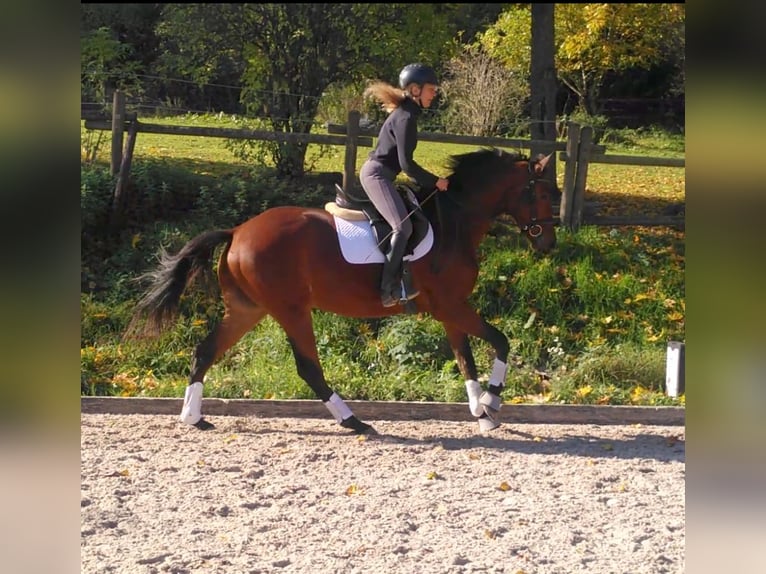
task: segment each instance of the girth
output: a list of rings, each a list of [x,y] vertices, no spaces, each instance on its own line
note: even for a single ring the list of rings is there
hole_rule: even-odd
[[[392,229],[363,191],[357,190],[345,192],[340,185],[336,184],[336,191],[335,204],[345,209],[363,212],[370,222],[376,243],[383,254],[388,254]],[[429,222],[419,205],[413,203],[409,197],[410,192],[415,197],[414,191],[407,184],[400,183],[395,186],[403,200],[413,226],[413,231],[407,244],[405,255],[412,254],[416,246],[421,242],[428,232]]]

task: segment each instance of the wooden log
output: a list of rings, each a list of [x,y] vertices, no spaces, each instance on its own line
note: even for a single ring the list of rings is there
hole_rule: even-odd
[[[615,226],[666,226],[673,227],[678,226],[682,227],[685,226],[685,218],[676,216],[650,215],[645,216],[641,215],[621,216],[595,216],[584,215],[582,221],[582,225]]]
[[[589,405],[515,405],[505,404],[500,412],[500,419],[507,424],[579,424],[624,425],[634,424],[679,426],[685,424],[685,409],[681,407],[664,407]],[[332,420],[329,412],[320,400],[260,400],[203,398],[203,413],[208,416],[250,416],[266,418],[316,418]],[[469,412],[467,403],[408,402],[386,401],[356,401],[350,400],[346,403],[361,420],[431,420],[476,422],[475,418]],[[183,402],[182,398],[110,397],[92,397],[82,396],[81,401],[81,413],[162,415],[179,416]]]
[[[348,129],[345,145],[344,169],[342,186],[344,191],[350,191],[355,187],[356,177],[357,143],[359,132],[360,111],[351,110],[348,115],[347,121]]]
[[[128,132],[128,138],[122,160],[118,175],[112,202],[112,211],[113,223],[120,225],[122,218],[122,214],[125,202],[125,189],[129,177],[132,160],[137,134],[137,127],[135,121],[131,123]]]
[[[642,156],[632,156],[613,154],[606,155],[601,153],[595,153],[590,156],[589,163],[611,164],[618,165],[650,166],[663,167],[677,167],[681,168],[685,167],[685,158],[666,158]],[[568,152],[561,152],[558,157],[562,161],[567,161],[569,157]]]
[[[577,231],[582,223],[582,218],[590,152],[592,147],[593,135],[593,127],[585,125],[580,131],[580,141],[577,158],[577,164],[574,184],[573,199],[571,212],[570,227],[573,231]]]
[[[346,141],[345,137],[322,134],[308,134],[277,132],[271,132],[259,130],[194,126],[176,126],[138,122],[138,132],[171,135],[192,136],[203,137],[217,137],[235,139],[249,139],[275,141],[289,141],[336,145],[345,145]],[[108,130],[112,129],[110,125],[104,122],[86,120],[85,125],[86,129],[97,129]],[[357,140],[357,146],[372,147],[372,138],[360,136]]]
[[[670,158],[652,157],[636,156],[618,155],[592,154],[589,159],[590,163],[612,164],[623,165],[646,166],[669,167],[676,167],[681,168],[685,167],[685,158]]]
[[[122,153],[124,137],[125,109],[125,100],[124,93],[120,90],[115,90],[113,97],[113,106],[111,124],[112,139],[111,142],[111,154],[110,171],[112,176],[116,176],[122,163]]]
[[[574,197],[574,188],[577,162],[576,159],[579,154],[580,135],[581,125],[574,123],[569,123],[567,131],[566,158],[562,195],[559,211],[559,215],[562,225],[569,229],[572,229],[572,213]]]
[[[498,147],[530,149],[534,146],[546,151],[545,153],[552,151],[563,151],[567,148],[565,142],[553,142],[549,140],[536,140],[517,138],[489,137],[448,134],[421,131],[418,135],[418,141],[424,141]],[[333,124],[327,124],[327,131],[331,134],[347,134],[347,129],[346,125]],[[360,135],[377,136],[379,128],[360,128]],[[594,152],[603,153],[607,150],[604,145],[594,146]]]

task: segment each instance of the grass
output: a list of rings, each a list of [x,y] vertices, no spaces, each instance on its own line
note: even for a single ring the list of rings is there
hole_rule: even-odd
[[[481,247],[482,265],[473,301],[484,317],[510,337],[513,361],[504,398],[513,402],[558,402],[600,404],[683,404],[685,398],[671,399],[662,393],[666,341],[685,339],[684,233],[666,228],[584,228],[575,234],[559,229],[559,246],[553,255],[541,259],[525,248],[512,228],[499,223]],[[120,338],[138,294],[132,279],[152,266],[160,244],[174,250],[193,235],[216,224],[241,220],[279,201],[279,183],[262,178],[252,164],[237,157],[224,139],[140,134],[136,142],[133,181],[159,212],[182,195],[192,207],[138,222],[120,237],[90,237],[83,244],[81,387],[82,393],[133,396],[183,396],[192,351],[221,313],[220,301],[205,301],[193,293],[185,299],[184,315],[175,327],[157,341],[125,342]],[[428,316],[404,316],[366,323],[317,311],[314,315],[319,354],[333,389],[350,399],[465,401],[463,383],[439,325]],[[209,371],[205,388],[206,396],[265,398],[314,398],[298,375],[282,329],[268,317]],[[589,171],[586,198],[609,214],[660,213],[667,205],[685,201],[684,169],[592,164]],[[683,139],[652,130],[606,134],[608,153],[683,156]],[[103,175],[103,163],[109,160],[106,137],[93,166],[83,168],[83,222],[104,207],[97,202],[109,197],[111,180]],[[415,157],[423,166],[440,175],[448,175],[445,166],[450,155],[468,151],[471,146],[420,142]],[[344,147],[311,145],[308,154],[317,171],[342,171]],[[174,118],[143,118],[144,122],[231,127],[237,127],[237,119],[221,115]],[[482,374],[491,370],[492,352],[485,343],[472,339],[475,357]],[[82,130],[84,154],[94,150],[87,145],[95,134]],[[357,173],[368,152],[359,148]]]

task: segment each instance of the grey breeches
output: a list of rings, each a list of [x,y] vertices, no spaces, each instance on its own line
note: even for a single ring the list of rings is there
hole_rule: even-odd
[[[389,169],[377,162],[368,160],[363,165],[360,171],[360,181],[363,188],[375,207],[391,226],[394,236],[400,235],[404,242],[409,238],[413,230],[411,220],[407,217],[408,213],[402,198],[396,190],[393,182],[394,176]]]

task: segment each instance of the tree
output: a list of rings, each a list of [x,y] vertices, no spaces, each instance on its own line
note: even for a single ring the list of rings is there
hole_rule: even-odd
[[[682,58],[685,10],[682,4],[557,4],[554,11],[554,37],[556,49],[555,67],[560,80],[579,98],[581,107],[589,114],[597,113],[597,97],[605,74],[609,71],[622,71],[632,68],[647,68],[669,58]],[[528,7],[514,6],[501,14],[496,23],[480,36],[480,42],[490,54],[510,69],[518,71],[530,69],[531,53],[531,12]]]
[[[159,30],[166,52],[162,60],[166,70],[173,70],[203,84],[225,73],[230,82],[244,85],[241,98],[250,115],[266,118],[274,132],[309,133],[313,125],[322,93],[334,82],[348,83],[366,78],[383,78],[394,83],[401,66],[412,61],[438,62],[450,48],[451,30],[444,15],[431,4],[247,4],[167,4]],[[272,157],[280,175],[302,177],[307,144],[299,143],[274,143],[271,147]]]
[[[556,100],[557,84],[555,64],[554,21],[554,3],[533,3],[531,9],[531,56],[530,77],[531,99],[531,122],[530,129],[532,139],[555,141],[557,133],[555,124],[556,116]],[[556,162],[551,162],[551,180],[555,182],[555,168]],[[542,150],[533,149],[531,155],[535,155]]]
[[[604,75],[609,71],[619,71],[631,68],[647,68],[660,62],[668,55],[668,47],[683,41],[685,12],[684,4],[556,4],[557,66],[561,79],[580,99],[582,108],[590,115],[598,113],[597,98]]]
[[[107,105],[113,89],[117,88],[125,90],[130,93],[137,93],[140,89],[140,82],[136,75],[137,63],[129,57],[132,51],[130,46],[114,38],[112,32],[106,27],[102,27],[87,33],[81,37],[81,96],[84,102],[92,99],[92,102]]]
[[[157,56],[157,42],[154,30],[161,12],[161,4],[81,4],[80,11],[81,62],[82,72],[82,101],[94,99],[100,102],[110,97],[110,92],[114,87],[118,87],[133,95],[152,90],[151,82],[138,76],[147,73]]]

